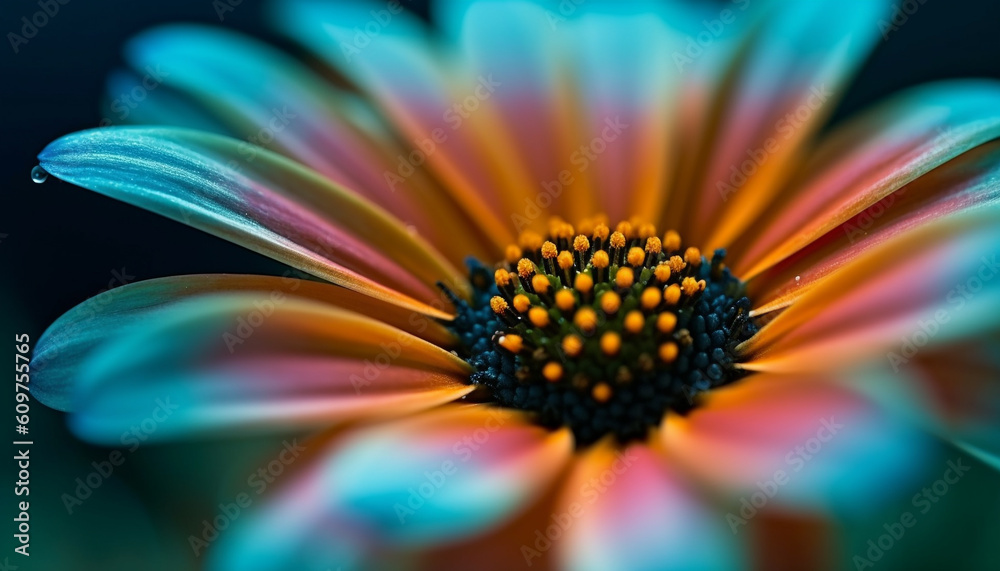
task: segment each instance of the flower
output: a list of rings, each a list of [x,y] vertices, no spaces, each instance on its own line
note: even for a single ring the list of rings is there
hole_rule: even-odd
[[[439,37],[399,7],[294,1],[273,5],[277,27],[309,48],[349,84],[338,88],[324,73],[233,32],[193,26],[156,28],[129,44],[127,59],[152,85],[127,119],[176,127],[110,127],[67,135],[39,154],[44,172],[234,241],[321,280],[282,276],[198,275],[157,279],[121,286],[103,311],[81,305],[54,322],[36,347],[36,398],[70,413],[71,426],[82,438],[112,445],[130,428],[145,439],[336,425],[309,442],[308,464],[220,538],[191,535],[191,548],[219,569],[308,569],[392,566],[410,558],[430,568],[735,569],[752,565],[744,527],[763,537],[776,513],[856,512],[915,476],[914,466],[933,454],[925,434],[940,436],[995,466],[997,258],[1000,85],[986,81],[953,81],[911,89],[823,134],[818,133],[845,84],[876,39],[882,4],[865,1],[845,10],[827,1],[753,7],[739,0],[718,12],[671,3],[613,8],[564,2],[555,8],[526,3],[443,3]],[[143,428],[152,410],[166,407],[170,418]]]

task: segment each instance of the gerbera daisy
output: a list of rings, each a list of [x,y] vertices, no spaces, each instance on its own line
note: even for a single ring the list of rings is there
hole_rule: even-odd
[[[743,533],[759,514],[857,512],[891,487],[904,485],[930,453],[924,436],[938,435],[997,465],[995,335],[1000,298],[997,281],[1000,85],[985,81],[954,81],[912,89],[818,136],[848,78],[876,41],[887,7],[879,2],[724,3],[716,6],[442,2],[434,33],[395,3],[372,5],[294,0],[273,5],[276,26],[319,56],[312,67],[231,31],[193,26],[167,26],[139,36],[126,49],[130,65],[160,82],[129,119],[175,126],[109,127],[67,135],[41,151],[39,171],[162,214],[272,257],[310,276],[192,275],[123,285],[102,312],[84,303],[53,323],[35,350],[35,397],[70,414],[72,430],[92,442],[116,444],[158,406],[172,413],[143,439],[328,426],[265,504],[213,534],[192,532],[190,547],[217,569],[433,568],[704,569],[773,568]]]

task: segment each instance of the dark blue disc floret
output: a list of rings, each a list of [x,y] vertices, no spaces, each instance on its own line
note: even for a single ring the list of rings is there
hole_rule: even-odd
[[[579,446],[586,446],[610,434],[622,442],[644,438],[668,413],[685,414],[697,405],[703,392],[737,381],[745,372],[733,366],[738,362],[737,346],[751,337],[758,327],[749,316],[750,300],[743,295],[744,285],[724,266],[724,250],[717,250],[709,262],[693,247],[681,252],[678,238],[644,237],[621,224],[613,235],[599,224],[590,238],[553,235],[539,247],[537,238],[524,240],[516,264],[512,258],[493,271],[474,259],[468,262],[473,290],[471,300],[462,300],[443,287],[456,306],[457,316],[450,326],[459,339],[458,354],[475,368],[469,380],[480,389],[469,397],[528,412],[539,424],[553,428],[570,427]]]

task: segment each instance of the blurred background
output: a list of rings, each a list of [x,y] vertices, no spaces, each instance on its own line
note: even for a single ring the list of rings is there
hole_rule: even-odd
[[[79,302],[125,282],[178,274],[210,272],[281,273],[282,266],[241,248],[147,212],[52,179],[42,186],[32,183],[29,174],[43,145],[67,132],[99,126],[108,73],[123,66],[120,48],[129,37],[150,26],[175,21],[204,22],[248,33],[294,52],[294,48],[268,30],[260,1],[241,0],[220,18],[214,0],[164,0],[159,2],[62,0],[57,14],[15,53],[8,32],[19,33],[25,18],[39,11],[38,0],[4,0],[0,27],[7,38],[0,50],[3,72],[4,137],[0,137],[3,184],[0,188],[0,328],[8,342],[15,334],[28,333],[33,345],[50,322]],[[256,465],[260,441],[242,440],[140,447],[81,504],[67,507],[65,498],[113,452],[77,441],[66,429],[63,415],[31,402],[31,498],[14,498],[14,461],[0,461],[0,499],[4,512],[14,514],[0,528],[4,541],[0,569],[160,570],[197,568],[186,536],[199,529],[201,519],[215,515],[214,503],[246,478],[245,466]],[[896,90],[931,80],[958,77],[1000,77],[1000,4],[994,0],[912,0],[920,8],[881,42],[841,103],[834,122]],[[1000,496],[1000,474],[974,469],[946,500],[922,518],[903,548],[895,548],[876,564],[879,569],[1000,569],[999,530],[996,514]],[[868,520],[842,522],[842,543],[847,554],[863,553],[868,540],[883,533],[881,527],[907,509],[909,497]],[[31,501],[31,558],[13,554],[16,500]],[[13,390],[6,390],[0,411],[13,416]],[[402,4],[424,16],[428,3],[412,0]]]

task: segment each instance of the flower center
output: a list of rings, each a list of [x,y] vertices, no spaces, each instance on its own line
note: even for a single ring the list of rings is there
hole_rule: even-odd
[[[743,296],[744,286],[723,264],[724,250],[717,250],[709,261],[694,247],[684,247],[678,233],[670,230],[660,239],[654,226],[631,221],[619,223],[613,232],[599,219],[582,221],[576,228],[558,218],[552,220],[547,238],[529,231],[521,234],[518,245],[508,246],[505,259],[490,279],[489,271],[475,260],[469,262],[474,295],[470,303],[453,297],[458,314],[451,326],[461,341],[460,353],[475,369],[470,381],[480,388],[471,397],[530,412],[542,426],[571,428],[579,445],[587,445],[611,433],[621,441],[643,438],[670,410],[683,415],[696,406],[702,392],[732,382],[742,376],[735,347],[758,330],[749,317],[750,300]]]

